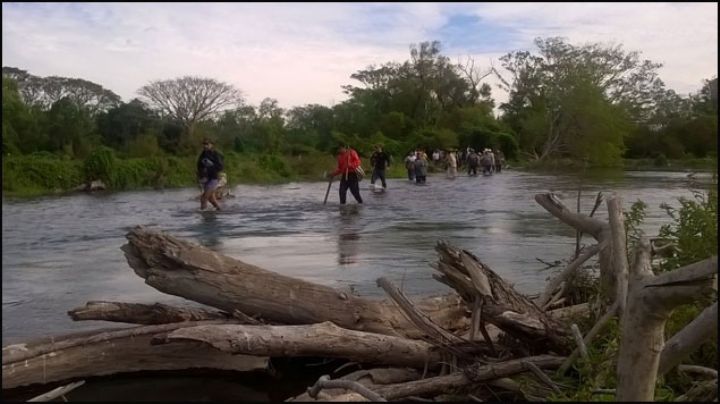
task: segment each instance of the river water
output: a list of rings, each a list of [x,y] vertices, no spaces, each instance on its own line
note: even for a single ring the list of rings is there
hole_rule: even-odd
[[[125,234],[135,225],[146,225],[199,243],[216,251],[282,274],[336,287],[353,289],[359,295],[382,297],[384,292],[375,285],[377,277],[387,276],[410,295],[439,294],[449,290],[432,278],[433,270],[428,264],[436,261],[435,244],[440,238],[470,251],[523,292],[536,293],[543,288],[546,278],[552,274],[537,258],[547,261],[565,259],[574,251],[575,233],[534,202],[534,194],[551,191],[560,195],[568,207],[575,208],[578,183],[583,181],[582,212],[590,212],[598,191],[619,193],[627,210],[638,198],[649,204],[644,229],[652,235],[669,219],[659,205],[664,202],[677,205],[677,197],[692,197],[686,172],[632,172],[581,178],[575,175],[537,174],[510,170],[490,177],[460,177],[452,181],[438,175],[429,177],[426,186],[418,186],[401,179],[389,179],[387,193],[371,193],[367,179],[360,184],[365,203],[359,207],[348,192],[348,206],[340,207],[335,183],[326,206],[322,204],[327,184],[323,182],[262,186],[239,185],[232,189],[233,198],[225,199],[223,212],[200,212],[195,189],[69,195],[20,201],[3,199],[2,213],[2,345],[37,337],[119,325],[103,322],[72,322],[65,312],[93,300],[193,305],[178,297],[166,295],[144,284],[128,265],[120,249],[126,241]],[[607,211],[604,203],[595,215],[606,219]],[[583,244],[594,242],[586,237]]]

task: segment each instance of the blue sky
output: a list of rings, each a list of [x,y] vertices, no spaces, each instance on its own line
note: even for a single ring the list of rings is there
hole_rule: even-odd
[[[640,51],[642,57],[665,64],[659,74],[668,86],[682,94],[698,91],[703,80],[717,75],[717,3],[172,3],[6,3],[2,4],[2,65],[21,68],[40,76],[54,75],[86,78],[116,92],[126,101],[136,96],[137,89],[151,80],[200,75],[231,83],[243,91],[248,103],[257,105],[264,97],[276,98],[284,108],[311,103],[330,105],[346,99],[340,86],[352,83],[350,74],[369,65],[409,59],[409,45],[423,41],[440,40],[445,55],[456,61],[472,56],[480,67],[500,66],[499,57],[513,50],[534,50],[533,39],[537,37],[563,36],[573,44],[596,42],[607,44],[623,44],[624,49]],[[508,96],[495,88],[492,93],[499,102]]]

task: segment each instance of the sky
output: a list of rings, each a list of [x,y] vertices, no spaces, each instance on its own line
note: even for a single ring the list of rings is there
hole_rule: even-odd
[[[349,75],[368,66],[409,60],[411,44],[440,40],[442,53],[455,62],[472,57],[481,68],[502,66],[498,57],[515,50],[537,51],[532,41],[537,37],[563,37],[572,44],[598,43],[609,46],[621,44],[626,51],[640,51],[643,58],[664,64],[658,73],[667,86],[683,96],[701,89],[702,81],[718,75],[718,3],[703,3],[22,3],[2,2],[2,65],[20,68],[36,76],[76,77],[90,80],[120,95],[126,102],[138,96],[136,90],[151,81],[171,79],[189,75],[207,77],[231,84],[241,90],[248,104],[257,105],[266,97],[277,99],[282,108],[311,104],[334,105],[347,99],[340,86],[357,83]],[[507,94],[493,86],[493,96],[498,103],[507,100]]]

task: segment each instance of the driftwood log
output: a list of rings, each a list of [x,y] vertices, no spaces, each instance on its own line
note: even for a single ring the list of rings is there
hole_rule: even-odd
[[[137,226],[126,235],[130,242],[122,247],[129,265],[149,285],[165,293],[184,297],[231,313],[238,310],[251,316],[257,315],[266,320],[283,324],[309,324],[331,321],[343,328],[400,336],[417,337],[421,334],[391,302],[365,299],[328,287],[281,275],[214,252],[204,247],[166,234]],[[444,328],[452,330],[467,326],[464,308],[456,296],[426,299],[417,303],[418,308]]]
[[[172,323],[187,321],[220,320],[226,320],[233,317],[229,314],[218,311],[195,308],[180,308],[159,303],[151,304],[130,303],[101,301],[90,301],[83,307],[79,307],[68,311],[68,315],[75,321],[98,320],[148,325]]]
[[[425,363],[436,364],[442,357],[432,349],[431,345],[422,341],[373,333],[344,329],[329,322],[319,324],[286,326],[254,325],[210,325],[182,328],[155,339],[154,343],[170,343],[193,341],[204,343],[223,352],[268,356],[280,356],[301,357],[306,356],[344,358],[359,362],[403,366],[423,367]]]
[[[4,347],[2,351],[2,388],[6,389],[33,384],[43,384],[70,379],[109,375],[122,372],[130,372],[152,370],[176,370],[198,368],[244,371],[267,368],[267,358],[263,357],[228,354],[198,343],[188,342],[172,345],[150,345],[153,336],[186,327],[219,323],[219,321],[211,322],[188,322],[150,326],[143,326],[130,328],[77,333],[50,339],[46,338],[24,344],[17,344]]]

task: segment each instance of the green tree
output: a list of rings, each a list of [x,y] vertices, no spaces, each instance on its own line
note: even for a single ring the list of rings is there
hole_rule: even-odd
[[[604,164],[617,163],[624,148],[623,138],[632,123],[647,121],[654,107],[656,94],[663,91],[663,83],[657,77],[656,71],[661,65],[647,60],[640,60],[638,52],[625,52],[621,46],[605,47],[598,44],[574,46],[559,38],[537,39],[535,43],[539,50],[539,56],[526,51],[511,52],[501,58],[503,65],[512,75],[512,81],[507,87],[510,93],[509,101],[501,106],[505,113],[505,120],[518,134],[518,139],[523,150],[541,160],[554,157],[569,157],[600,162]],[[608,135],[604,130],[612,130]]]
[[[149,108],[145,103],[138,99],[134,99],[128,103],[124,103],[101,114],[97,118],[98,126],[98,130],[105,144],[116,149],[126,149],[129,143],[133,142],[136,138],[142,134],[151,134],[156,135],[162,126],[162,123],[156,113]]]
[[[62,151],[69,156],[81,158],[89,154],[94,146],[99,143],[99,136],[96,135],[95,128],[95,123],[88,110],[80,106],[75,102],[69,98],[63,98],[53,104],[47,115],[47,127],[50,146],[53,151]]]

